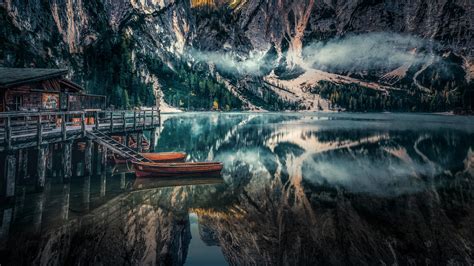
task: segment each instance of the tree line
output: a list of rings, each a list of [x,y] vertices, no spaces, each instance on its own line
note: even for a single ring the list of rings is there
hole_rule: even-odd
[[[233,95],[225,86],[222,82],[218,82],[216,78],[210,74],[210,70],[205,65],[195,66],[190,66],[185,62],[178,61],[174,63],[174,70],[158,59],[147,58],[147,64],[152,72],[156,74],[160,79],[165,101],[172,106],[187,110],[220,110],[227,111],[240,109],[242,105],[241,101]]]
[[[387,93],[364,87],[358,84],[339,84],[326,81],[322,81],[317,85],[309,90],[313,93],[319,94],[330,101],[330,109],[338,109],[342,108],[351,111],[363,112],[367,111],[372,112],[385,111],[408,112],[435,112],[450,111],[457,107],[461,106],[462,96],[460,91],[456,90],[452,90],[448,87],[440,91],[435,91],[430,94],[421,93],[418,88],[412,87],[405,87],[398,91],[392,90]]]

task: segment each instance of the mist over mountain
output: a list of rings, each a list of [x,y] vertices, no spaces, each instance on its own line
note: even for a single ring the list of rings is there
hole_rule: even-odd
[[[186,109],[208,110],[216,107],[222,110],[242,109],[247,110],[326,110],[375,111],[447,111],[472,108],[474,67],[474,7],[470,1],[460,0],[373,1],[367,0],[336,1],[194,0],[93,0],[89,1],[75,0],[26,1],[6,0],[0,4],[0,65],[19,67],[54,67],[69,68],[72,79],[86,87],[91,92],[109,95],[110,104],[119,107],[153,104],[159,100],[163,107],[171,106]]]

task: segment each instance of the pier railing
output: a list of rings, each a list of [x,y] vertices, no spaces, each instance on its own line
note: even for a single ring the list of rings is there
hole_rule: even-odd
[[[123,133],[151,129],[160,126],[161,122],[160,117],[160,111],[156,109],[151,109],[147,110],[105,110],[83,111],[53,112],[10,112],[0,113],[0,144],[5,149],[10,149],[15,142],[36,142],[37,145],[48,143],[48,139],[63,140],[67,140],[74,134],[74,138],[81,137],[85,137],[87,132],[97,129],[103,132],[114,133]]]

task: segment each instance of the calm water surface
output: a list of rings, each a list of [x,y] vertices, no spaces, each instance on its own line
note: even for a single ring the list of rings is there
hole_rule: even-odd
[[[203,113],[194,114],[164,115],[162,128],[157,130],[156,151],[186,151],[189,161],[222,161],[225,166],[221,177],[204,177],[196,179],[168,179],[138,180],[124,167],[111,166],[90,176],[83,176],[83,151],[76,149],[74,157],[74,176],[66,183],[55,169],[57,161],[49,172],[44,193],[37,193],[29,187],[28,176],[19,176],[14,202],[1,206],[0,264],[91,264],[118,265],[127,264],[192,265],[295,265],[388,264],[473,265],[474,259],[474,119],[466,117],[396,114],[231,114]],[[100,163],[95,161],[94,167],[101,168]]]

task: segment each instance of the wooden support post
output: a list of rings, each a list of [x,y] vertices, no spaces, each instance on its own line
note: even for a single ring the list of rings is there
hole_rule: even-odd
[[[11,152],[6,153],[5,163],[4,185],[3,187],[5,188],[3,193],[6,198],[13,197],[15,194],[16,162],[15,154]]]
[[[93,161],[92,166],[93,164],[93,175],[97,174],[101,172],[102,163],[101,159],[100,145],[96,143],[93,143],[92,155]]]
[[[137,127],[140,127],[141,121],[140,123],[141,117],[141,111],[138,111],[137,114]]]
[[[154,127],[150,132],[150,152],[154,152],[155,150],[156,134],[156,130]]]
[[[62,203],[62,213],[61,215],[63,220],[68,220],[69,214],[70,196],[70,185],[69,183],[65,183],[63,186]]]
[[[64,114],[63,113],[62,118],[61,129],[62,139],[64,142],[67,138],[67,130],[66,132],[67,124],[66,126],[67,122],[66,115]]]
[[[84,177],[82,194],[82,198],[83,206],[85,211],[88,211],[90,207],[90,189],[91,183],[90,185],[91,180],[91,176],[87,175],[85,176]]]
[[[45,204],[46,193],[41,193],[36,195],[38,196],[33,200],[33,204],[32,208],[35,210],[33,214],[32,223],[30,225],[34,233],[38,233],[41,231],[41,227],[43,219],[43,215]]]
[[[62,153],[63,177],[64,176],[65,179],[69,179],[72,175],[72,142],[68,142],[63,142]]]
[[[146,110],[144,110],[143,113],[143,122],[142,127],[145,128],[146,126]]]
[[[28,179],[29,175],[28,168],[28,150],[26,149],[21,149],[19,150],[18,167],[18,176],[20,177],[20,181],[22,179]]]
[[[53,165],[53,154],[54,156],[53,146],[47,146],[47,150],[46,163],[46,168],[48,171],[52,171]]]
[[[142,152],[143,148],[142,145],[143,139],[143,135],[140,131],[138,134],[137,132],[137,150],[138,152]]]
[[[110,131],[112,132],[114,128],[114,114],[112,110],[110,113]]]
[[[122,190],[125,189],[126,185],[126,174],[124,173],[120,173],[120,187]]]
[[[136,129],[137,124],[136,121],[136,117],[137,119],[136,114],[136,110],[134,110],[133,125],[135,131]]]
[[[6,243],[8,238],[9,232],[10,234],[10,229],[11,223],[13,219],[13,208],[9,208],[3,210],[1,217],[0,236],[0,241],[4,243]]]
[[[98,130],[99,130],[100,125],[99,122],[99,113],[97,110],[94,114],[95,129]]]
[[[104,173],[106,170],[107,163],[108,157],[108,151],[107,147],[103,146],[102,146],[101,163],[102,167],[101,168]]]
[[[106,173],[105,171],[101,173],[100,178],[100,197],[105,197],[106,193]]]
[[[42,144],[42,136],[43,132],[42,123],[42,117],[41,113],[38,117],[37,124],[37,145],[39,148]]]
[[[85,137],[86,135],[86,128],[85,113],[81,113],[81,128],[82,136]]]
[[[23,211],[24,211],[25,203],[26,190],[25,186],[21,186],[16,188],[16,193],[15,197],[14,210],[15,210],[13,218],[15,221],[17,218],[18,217],[22,217]]]
[[[123,126],[123,130],[127,129],[126,128],[126,113],[124,110],[122,113]]]
[[[128,147],[129,147],[129,135],[127,134],[125,134],[124,139],[125,137],[124,145]]]
[[[46,162],[46,151],[47,147],[41,146],[39,146],[37,152],[38,150],[37,157],[37,173],[36,190],[39,191],[43,191],[45,186],[45,182]]]
[[[87,139],[86,141],[85,156],[85,165],[84,169],[85,171],[85,175],[91,175],[92,173],[92,146],[93,144],[91,139]]]
[[[9,116],[6,118],[5,125],[6,143],[7,149],[11,149],[12,142],[11,137],[12,137],[11,130],[11,119]]]
[[[154,127],[154,106],[151,111],[151,127]]]

